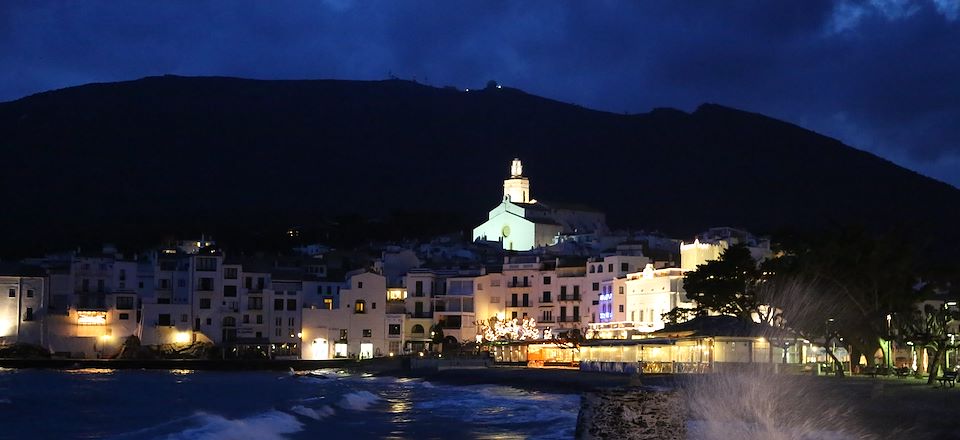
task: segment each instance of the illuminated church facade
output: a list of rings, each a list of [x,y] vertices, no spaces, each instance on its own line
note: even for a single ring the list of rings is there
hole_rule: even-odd
[[[514,159],[511,164],[509,178],[504,180],[503,189],[503,197],[500,204],[491,210],[488,215],[488,220],[473,229],[473,240],[500,241],[504,249],[521,251],[555,244],[565,235],[601,234],[608,232],[604,213],[580,206],[573,206],[547,202],[539,202],[531,197],[529,178],[523,175],[523,167],[520,159]]]

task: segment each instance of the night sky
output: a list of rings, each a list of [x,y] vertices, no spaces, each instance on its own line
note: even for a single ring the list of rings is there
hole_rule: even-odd
[[[117,81],[162,74],[235,76],[268,79],[384,79],[391,75],[437,86],[478,87],[490,79],[543,96],[612,112],[645,112],[660,106],[690,111],[702,102],[713,102],[781,118],[877,154],[899,164],[960,187],[960,0],[783,1],[507,2],[322,1],[308,2],[58,2],[3,0],[0,7],[0,102],[42,91],[92,82]]]

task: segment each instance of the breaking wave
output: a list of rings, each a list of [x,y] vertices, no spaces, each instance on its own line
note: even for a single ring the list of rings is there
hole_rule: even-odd
[[[282,435],[298,432],[303,429],[303,425],[293,416],[284,412],[274,410],[244,418],[236,419],[229,419],[215,414],[197,413],[194,418],[198,425],[166,436],[165,440],[213,440],[226,438],[240,440],[281,440],[286,438]]]
[[[340,408],[362,411],[369,409],[369,407],[381,399],[380,397],[368,391],[359,391],[345,394],[339,403]]]
[[[318,409],[310,408],[302,405],[298,405],[291,408],[291,411],[302,416],[317,420],[333,415],[335,411],[329,405],[325,405]]]

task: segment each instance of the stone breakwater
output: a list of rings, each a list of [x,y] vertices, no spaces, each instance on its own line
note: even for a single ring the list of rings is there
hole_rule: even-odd
[[[578,418],[576,432],[576,439],[610,439],[639,440],[654,439],[681,440],[687,438],[684,417],[686,410],[680,395],[674,391],[658,391],[640,388],[630,388],[583,393],[581,401],[581,407]]]

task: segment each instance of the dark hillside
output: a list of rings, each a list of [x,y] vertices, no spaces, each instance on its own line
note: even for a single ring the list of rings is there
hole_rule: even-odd
[[[878,230],[904,225],[923,241],[957,236],[956,225],[960,224],[960,191],[833,140],[787,123],[716,105],[704,105],[691,114],[667,109],[636,115],[620,115],[590,110],[505,88],[468,91],[435,88],[405,81],[265,81],[212,77],[196,78],[165,76],[126,82],[89,85],[48,92],[0,104],[0,142],[6,157],[0,188],[6,212],[0,219],[2,254],[15,255],[108,240],[149,245],[167,233],[204,233],[241,238],[275,233],[290,225],[310,226],[346,214],[381,216],[402,210],[406,225],[420,212],[424,223],[469,226],[480,222],[501,196],[500,186],[512,157],[521,156],[536,198],[581,202],[605,210],[612,225],[639,227],[686,235],[713,225],[741,226],[760,232],[854,223]]]

